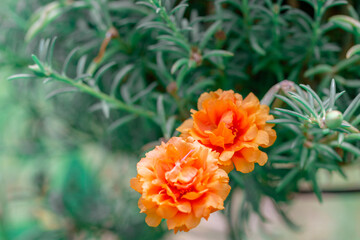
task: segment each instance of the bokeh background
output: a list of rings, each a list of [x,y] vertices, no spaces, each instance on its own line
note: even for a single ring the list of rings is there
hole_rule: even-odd
[[[24,42],[25,35],[29,27],[29,21],[35,9],[50,2],[43,0],[1,0],[0,5],[0,239],[8,240],[97,239],[107,240],[126,239],[226,239],[228,231],[227,222],[221,213],[214,214],[211,218],[189,233],[174,234],[167,232],[164,225],[154,229],[147,227],[144,221],[144,215],[138,213],[137,200],[139,195],[129,187],[129,180],[136,175],[136,164],[143,152],[150,147],[139,148],[151,140],[161,138],[160,132],[151,129],[140,137],[132,138],[138,133],[136,127],[137,122],[123,126],[111,132],[107,130],[111,122],[100,113],[92,111],[93,99],[85,94],[69,93],[50,98],[48,94],[57,87],[44,84],[40,81],[24,79],[11,82],[6,80],[10,75],[25,72],[31,61],[31,54],[37,52],[38,40]],[[318,203],[315,197],[307,194],[298,196],[289,209],[289,216],[294,218],[300,227],[297,231],[290,230],[276,214],[271,205],[264,201],[263,209],[269,220],[264,224],[254,216],[249,223],[249,239],[309,239],[317,240],[360,239],[359,225],[360,221],[360,195],[356,193],[339,195],[325,195],[323,204]],[[72,49],[74,40],[81,42],[81,33],[72,36],[72,28],[82,28],[60,18],[55,24],[54,28],[61,28],[63,36],[60,40],[64,48],[60,51],[55,50],[56,58],[61,59]],[[336,176],[321,175],[322,182],[339,188],[357,186],[360,181],[360,168],[344,169],[348,174],[348,182]],[[52,36],[52,27],[44,31],[44,36]]]

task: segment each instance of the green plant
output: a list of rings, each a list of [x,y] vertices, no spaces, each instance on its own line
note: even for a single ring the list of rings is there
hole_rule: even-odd
[[[54,90],[48,96],[55,99],[60,93],[81,92],[91,95],[91,111],[101,111],[104,116],[94,115],[105,119],[117,148],[126,149],[139,154],[152,148],[161,138],[167,140],[176,134],[175,127],[189,117],[189,109],[194,108],[197,99],[202,92],[219,88],[236,90],[244,94],[252,91],[258,96],[264,96],[262,103],[272,106],[278,137],[276,145],[268,150],[269,163],[250,174],[230,173],[232,188],[243,188],[244,198],[238,214],[231,210],[231,191],[226,213],[230,221],[235,213],[241,221],[228,223],[232,227],[231,236],[235,239],[240,238],[252,210],[261,216],[261,200],[265,197],[271,198],[279,212],[290,226],[294,226],[280,206],[284,203],[289,203],[291,194],[302,191],[299,184],[302,180],[310,182],[318,199],[322,200],[321,190],[315,174],[321,169],[338,172],[343,176],[342,165],[351,164],[359,159],[359,126],[360,122],[359,111],[360,100],[359,89],[359,6],[343,0],[312,0],[294,1],[246,0],[184,1],[163,1],[159,0],[139,1],[126,0],[120,1],[80,0],[76,1],[56,1],[45,4],[34,14],[26,35],[27,41],[40,42],[39,53],[31,56],[35,64],[30,66],[31,74],[12,75],[11,80],[26,78],[30,81],[41,79],[47,84],[54,84]],[[37,40],[40,35],[47,40]]]

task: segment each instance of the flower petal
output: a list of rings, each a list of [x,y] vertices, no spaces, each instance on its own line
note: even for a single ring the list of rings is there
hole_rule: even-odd
[[[268,155],[266,153],[262,152],[261,153],[259,159],[258,158],[257,163],[261,166],[265,165],[265,163],[266,163],[268,159]]]
[[[137,177],[136,178],[132,178],[130,181],[130,185],[132,189],[133,188],[136,191],[140,193],[142,193],[142,184]]]
[[[264,145],[265,146],[269,144],[269,135],[266,131],[262,130],[259,130],[256,137],[254,141],[259,145],[262,146]]]
[[[190,213],[192,208],[191,209],[191,205],[190,202],[186,201],[182,201],[178,203],[177,206],[178,210],[181,212],[186,213]]]
[[[145,221],[149,226],[153,227],[157,227],[160,223],[162,219],[162,218],[155,213],[151,212],[152,213],[147,213],[147,218],[146,216]]]
[[[187,131],[193,127],[193,120],[194,119],[190,118],[186,120],[176,129],[176,130],[183,133],[184,132],[189,132]]]
[[[234,151],[224,151],[220,154],[219,159],[219,160],[225,162],[232,158],[234,154]]]
[[[233,159],[236,170],[241,172],[244,173],[248,173],[252,171],[253,171],[254,167],[254,163],[246,161],[244,158],[236,157],[235,156],[235,160],[233,157]]]
[[[156,211],[156,212],[161,218],[165,218],[166,219],[174,217],[177,214],[178,210],[176,207],[173,207],[166,204],[162,204],[164,205],[160,205]]]
[[[254,124],[252,125],[250,125],[252,126],[248,128],[246,132],[243,136],[243,140],[246,141],[250,141],[256,138],[258,134],[258,129],[256,125]]]

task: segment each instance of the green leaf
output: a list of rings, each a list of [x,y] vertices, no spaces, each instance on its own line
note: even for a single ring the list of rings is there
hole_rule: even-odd
[[[350,88],[360,88],[360,81],[359,79],[355,80],[350,80],[348,79],[344,81],[343,80],[342,85],[343,85]]]
[[[136,27],[139,29],[148,29],[150,28],[159,30],[164,31],[171,35],[174,33],[164,24],[165,23],[150,21],[151,22],[146,21],[146,22],[141,23]]]
[[[79,89],[75,87],[65,87],[63,88],[57,89],[49,93],[45,98],[48,99],[53,98],[53,97],[58,95],[60,94],[74,92],[79,92]]]
[[[303,146],[302,147],[300,155],[300,168],[303,169],[304,169],[305,166],[308,159],[309,153],[309,149],[307,147]]]
[[[314,98],[317,102],[321,109],[323,113],[324,116],[325,114],[325,109],[322,101],[318,95],[312,90],[310,86],[308,86],[301,84],[300,86],[304,89],[306,89]]]
[[[307,70],[304,74],[305,77],[310,77],[314,75],[326,73],[330,73],[334,70],[333,69],[330,65],[325,64],[321,64]]]
[[[273,119],[275,120],[270,120],[265,123],[276,124],[287,124],[302,125],[302,123],[292,120],[288,119]]]
[[[210,87],[215,85],[215,80],[213,79],[204,79],[196,83],[191,85],[191,86],[187,88],[187,94],[190,95],[191,95],[198,91],[202,90],[203,93],[207,87]]]
[[[129,65],[124,66],[116,75],[114,78],[113,82],[111,86],[111,91],[110,91],[112,96],[115,96],[117,90],[121,82],[129,72],[130,72],[134,69],[134,65],[133,64],[129,64]]]
[[[170,117],[169,117],[166,123],[166,127],[165,125],[167,136],[166,134],[165,138],[168,139],[171,137],[171,134],[174,130],[175,120],[176,122],[176,116],[172,116]]]
[[[344,133],[339,133],[338,138],[338,144],[342,144],[345,138]]]
[[[36,13],[36,19],[29,28],[29,29],[26,34],[25,39],[26,41],[30,41],[33,38],[43,29],[62,14],[63,10],[62,8],[62,4],[59,2],[55,1],[50,3],[49,3],[43,7],[37,12]],[[34,15],[33,18],[35,17]]]
[[[335,99],[336,93],[336,86],[335,81],[336,80],[332,79],[330,88],[329,101],[329,105],[328,107],[330,110],[334,108]]]
[[[280,155],[286,153],[291,153],[293,152],[293,148],[296,147],[300,146],[300,144],[303,144],[303,141],[301,141],[300,136],[299,136],[292,140],[282,143],[275,148],[272,148],[271,151],[270,155]],[[295,159],[294,157],[293,159]]]
[[[266,55],[266,51],[260,46],[257,40],[253,34],[250,34],[250,39],[249,37],[251,47],[252,47],[255,52],[262,56],[265,56]]]
[[[39,58],[41,61],[45,61],[46,59],[48,48],[50,44],[50,39],[41,39],[39,43],[39,48],[38,52],[39,52],[38,54]]]
[[[350,121],[351,118],[360,105],[360,92],[351,103],[345,111],[343,115],[343,119],[347,121]]]
[[[138,5],[143,5],[153,9],[156,11],[156,8],[158,8],[154,5],[148,2],[143,1],[139,1],[135,3]]]
[[[121,118],[115,121],[108,127],[108,131],[111,132],[124,125],[127,123],[132,121],[137,118],[137,115],[131,114],[133,115],[128,115]]]
[[[176,80],[177,88],[178,86],[179,90],[182,85],[183,81],[187,75],[191,70],[187,65],[186,65],[182,67],[177,76]]]
[[[130,91],[130,87],[131,87],[129,83],[125,83],[125,84],[121,86],[120,90],[120,94],[122,98],[125,102],[126,104],[131,105],[132,103]]]
[[[13,75],[7,78],[9,79],[6,80],[13,81],[11,80],[24,79],[32,79],[36,77],[36,76],[29,74],[15,74],[17,75]]]
[[[163,100],[163,95],[159,95],[157,99],[157,105],[158,123],[160,126],[163,132],[164,137],[169,135],[166,128],[167,123],[166,122],[166,117],[164,105]]]
[[[31,40],[45,28],[59,17],[66,12],[70,10],[77,9],[88,8],[89,4],[79,1],[73,3],[67,6],[57,1],[56,1],[49,3],[40,9],[33,15],[32,20],[31,26],[29,28],[26,34],[25,38],[26,42]]]
[[[158,37],[158,39],[167,41],[175,44],[179,46],[185,50],[189,55],[191,51],[191,48],[185,41],[180,38],[173,37],[173,36],[166,35],[162,35]]]
[[[223,50],[213,50],[208,52],[207,52],[203,55],[203,59],[207,59],[207,58],[215,56],[216,58],[216,56],[223,57],[231,57],[235,55],[231,52]]]
[[[275,108],[277,111],[287,114],[291,115],[306,121],[309,121],[309,118],[308,117],[296,112],[290,110],[278,108]]]
[[[117,64],[116,62],[111,62],[103,66],[99,69],[94,77],[96,85],[100,80],[101,78],[105,73],[105,72],[109,70],[109,69]]]
[[[171,73],[173,74],[184,65],[189,63],[189,59],[185,58],[181,58],[177,60],[173,65],[171,69]]]
[[[291,98],[298,102],[300,107],[302,108],[310,114],[315,117],[318,118],[318,114],[316,113],[314,107],[313,109],[306,100],[297,94],[290,92],[289,91],[289,95],[291,95]]]
[[[360,114],[356,116],[351,122],[352,125],[356,126],[360,124]]]
[[[326,156],[336,160],[340,162],[342,162],[342,159],[335,150],[327,145],[319,143],[315,143],[313,147],[314,149],[318,150],[319,153],[322,153],[326,155]]]
[[[178,11],[183,8],[187,8],[189,5],[184,3],[182,4],[177,5],[174,9],[172,9],[169,15],[173,15],[174,14]]]
[[[351,134],[347,134],[344,138],[347,142],[358,141],[360,141],[360,133],[353,133]]]
[[[101,109],[103,113],[105,118],[108,119],[110,116],[110,108],[106,101],[102,100],[100,103]]]
[[[336,94],[335,97],[335,103],[343,94],[347,91],[343,91],[341,92]],[[324,101],[324,105],[325,109],[328,109],[329,108],[330,100],[329,98]]]
[[[360,149],[359,149],[353,145],[349,143],[345,142],[343,142],[343,143],[339,145],[337,141],[334,141],[329,144],[332,146],[342,148],[342,149],[347,151],[357,156],[358,157],[360,157]]]
[[[206,31],[203,36],[199,44],[199,47],[201,50],[205,48],[207,44],[210,40],[211,38],[221,26],[221,21],[217,21],[211,25]]]
[[[355,6],[353,6],[350,4],[347,5],[347,9],[348,11],[350,16],[355,19],[358,20],[359,20],[359,16],[357,12],[354,7]]]
[[[49,48],[48,47],[47,62],[48,66],[52,66],[53,55],[56,41],[57,39],[57,37],[54,37],[51,41]]]
[[[45,72],[45,69],[43,65],[39,59],[38,59],[36,55],[32,54],[31,56],[34,61],[39,68],[41,72]]]
[[[272,163],[295,163],[297,162],[295,158],[293,157],[289,157],[278,155],[273,155],[269,156],[269,162]]]
[[[290,183],[294,181],[294,180],[297,176],[299,174],[299,170],[298,168],[294,168],[289,172],[287,173],[276,188],[276,192],[278,192],[278,193],[285,189]]]
[[[320,202],[322,202],[322,196],[321,191],[317,183],[316,176],[316,172],[317,171],[313,170],[309,172],[309,176],[312,183],[313,189],[313,190],[319,201]]]
[[[120,12],[127,13],[130,11],[142,14],[148,16],[146,15],[150,15],[151,12],[146,8],[139,6],[142,4],[137,4],[140,2],[138,2],[135,4],[131,2],[127,1],[115,1],[113,2],[108,2],[108,10],[112,12]]]
[[[300,85],[294,84],[294,86],[296,90],[296,92],[301,98],[306,99],[305,91],[301,90],[303,89],[299,86]],[[288,93],[290,93],[289,91]]]
[[[78,78],[85,73],[85,67],[87,59],[87,55],[83,55],[85,56],[82,56],[79,60],[77,65],[76,72],[77,73],[76,78]]]
[[[310,152],[308,159],[307,159],[305,164],[304,169],[306,169],[313,165],[313,162],[314,164],[317,158],[317,154],[315,150],[313,149],[311,149]]]
[[[326,9],[342,5],[345,5],[349,3],[345,0],[336,0],[338,1],[334,0],[336,1],[326,1],[323,7]]]
[[[299,113],[302,113],[301,109],[294,103],[289,99],[284,96],[283,96],[276,94],[275,93],[275,97],[281,100],[287,104],[294,110]]]
[[[353,46],[347,51],[346,56],[346,58],[350,58],[356,54],[360,53],[360,44],[358,44]]]
[[[64,62],[64,64],[62,70],[62,75],[66,75],[67,70],[71,60],[75,54],[79,49],[79,47],[74,48],[70,53],[69,53]]]
[[[335,15],[329,19],[329,21],[339,25],[348,24],[354,28],[359,32],[360,28],[360,22],[353,18],[345,15]]]
[[[341,61],[337,64],[336,64],[334,68],[334,72],[339,72],[347,68],[348,67],[354,66],[354,64],[360,60],[360,55],[354,55],[354,56],[348,59],[345,59]]]
[[[244,186],[244,181],[239,172],[235,171],[231,171],[229,174],[230,179],[233,179],[237,185],[243,188]]]
[[[134,103],[143,97],[151,92],[158,84],[155,82],[152,83],[146,88],[137,93],[136,95],[132,97],[131,102]]]

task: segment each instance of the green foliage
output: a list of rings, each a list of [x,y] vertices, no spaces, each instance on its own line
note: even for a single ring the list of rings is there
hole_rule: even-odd
[[[68,123],[71,137],[76,132],[77,137],[85,135],[93,141],[101,141],[105,150],[128,152],[137,156],[130,159],[133,169],[141,154],[156,145],[161,138],[167,139],[176,134],[175,126],[189,117],[189,110],[195,107],[200,93],[218,88],[232,89],[244,95],[252,91],[259,97],[266,95],[262,101],[271,106],[278,137],[274,146],[267,150],[269,161],[264,167],[257,167],[253,173],[245,175],[237,172],[231,173],[232,189],[242,188],[244,196],[239,212],[234,212],[230,195],[226,214],[230,221],[235,217],[238,221],[230,222],[232,238],[237,239],[244,236],[246,223],[253,212],[264,218],[261,209],[261,202],[266,197],[271,199],[279,213],[290,227],[297,228],[285,214],[282,204],[290,202],[293,194],[302,191],[302,183],[309,182],[315,194],[322,201],[322,187],[316,179],[320,169],[345,175],[341,166],[352,164],[359,159],[360,88],[359,55],[359,6],[343,0],[306,0],[300,1],[240,0],[191,1],[159,0],[138,1],[132,0],[89,0],[35,1],[17,0],[6,4],[11,21],[0,23],[5,27],[16,26],[11,33],[1,35],[1,62],[18,66],[30,65],[31,74],[18,74],[20,69],[8,79],[23,83],[22,92],[42,88],[36,84],[42,79],[49,100],[56,108],[56,117]],[[28,239],[60,239],[81,234],[99,236],[105,231],[126,240],[146,236],[150,239],[161,238],[165,229],[150,230],[143,225],[143,216],[137,214],[138,210],[128,187],[128,179],[102,178],[95,169],[88,166],[87,159],[78,155],[74,150],[62,156],[65,164],[56,171],[55,177],[44,170],[45,175],[58,181],[43,197],[47,203],[45,209],[72,226],[63,225],[56,231],[41,229]],[[126,181],[120,191],[104,190],[103,184],[116,181]],[[123,169],[127,162],[120,155],[118,161],[111,162],[111,167]],[[19,231],[35,226],[32,221],[14,227]],[[71,147],[82,149],[76,140],[61,140]],[[61,206],[51,206],[51,194],[55,194]],[[24,46],[32,50],[32,64]],[[26,44],[13,41],[11,39],[26,39]],[[46,142],[39,135],[33,141]],[[39,45],[36,53],[33,45]],[[42,143],[41,148],[50,150]]]

